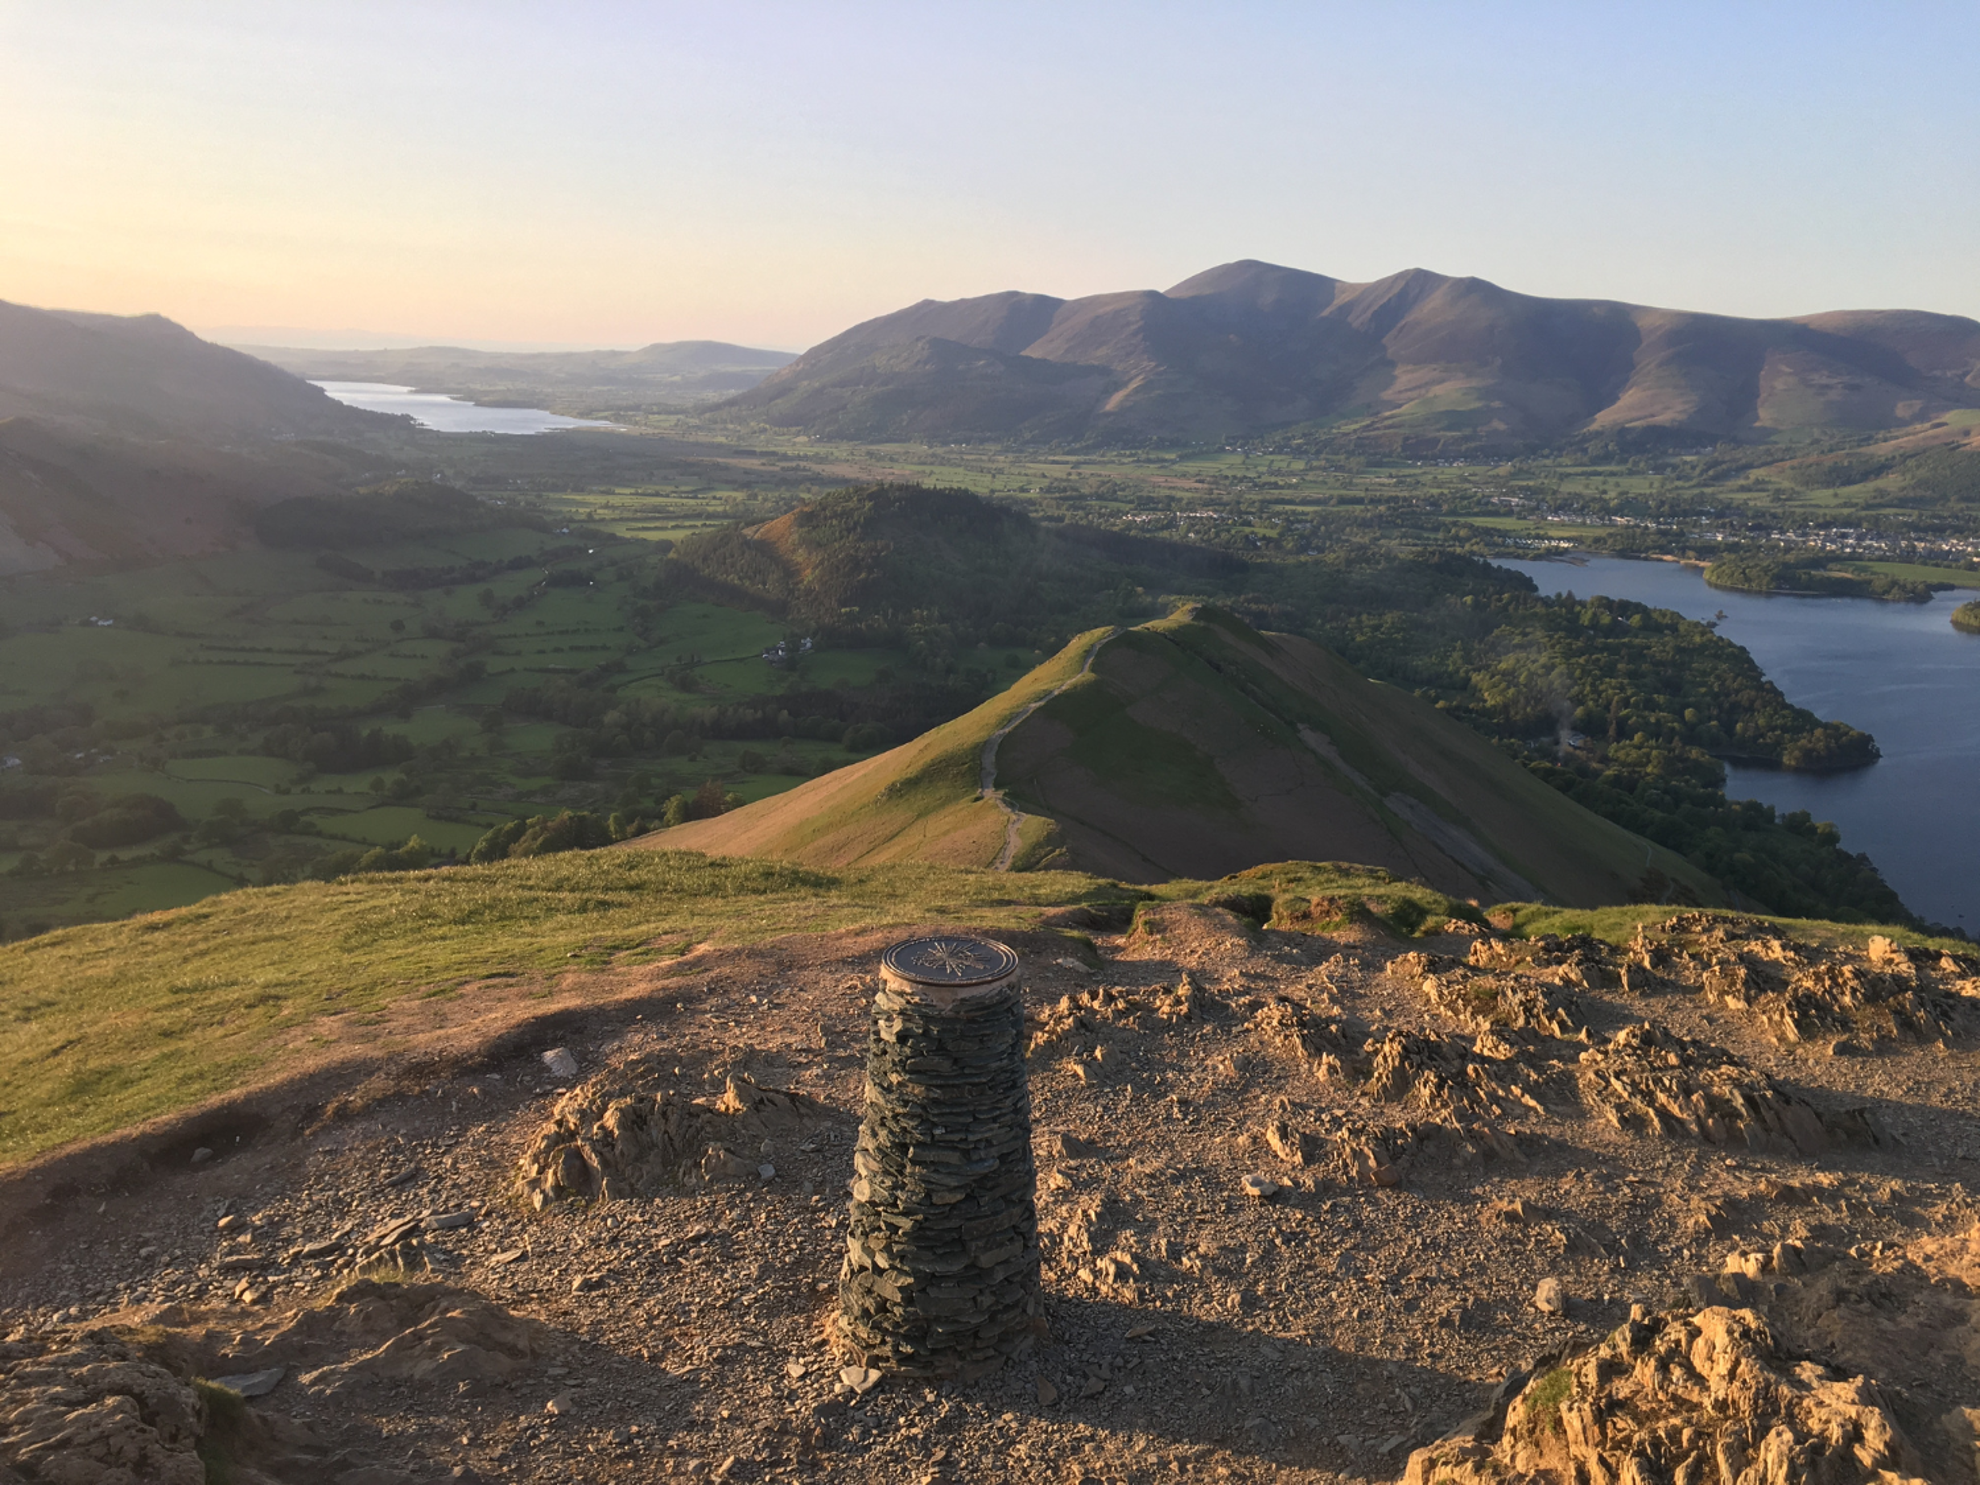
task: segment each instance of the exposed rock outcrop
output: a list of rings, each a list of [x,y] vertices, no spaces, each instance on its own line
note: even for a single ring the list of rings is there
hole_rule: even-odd
[[[0,1343],[0,1485],[204,1485],[207,1475],[195,1448],[208,1423],[207,1403],[190,1383],[109,1332]]]
[[[1754,1149],[1808,1154],[1825,1148],[1830,1138],[1820,1115],[1809,1104],[1723,1050],[1691,1040],[1646,1022],[1624,1028],[1606,1043],[1581,1053],[1579,1071],[1584,1102],[1620,1128],[1646,1127],[1655,1133],[1721,1145],[1737,1142]]]
[[[766,1141],[795,1141],[844,1118],[830,1107],[802,1093],[762,1088],[743,1075],[731,1074],[722,1095],[712,1103],[689,1099],[670,1088],[651,1088],[659,1079],[658,1067],[636,1067],[617,1079],[588,1083],[561,1098],[548,1124],[521,1161],[519,1193],[538,1210],[562,1200],[642,1196],[725,1180],[752,1179],[757,1175]]]
[[[1692,1313],[1634,1317],[1578,1361],[1539,1375],[1511,1402],[1497,1443],[1462,1437],[1420,1450],[1410,1459],[1404,1485],[1547,1485],[1566,1480],[1642,1485],[1667,1481],[1701,1485],[1921,1485],[1917,1454],[1895,1422],[1875,1381],[1780,1353],[1765,1318],[1752,1310],[1711,1307]]]
[[[297,1311],[261,1348],[261,1359],[343,1353],[343,1359],[302,1372],[299,1379],[306,1386],[338,1391],[361,1381],[454,1384],[508,1379],[545,1349],[548,1332],[540,1323],[518,1317],[477,1294],[445,1285],[359,1281],[342,1287],[322,1306]]]

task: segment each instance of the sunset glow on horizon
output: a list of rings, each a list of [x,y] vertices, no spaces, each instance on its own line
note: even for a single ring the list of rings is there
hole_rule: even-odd
[[[1942,45],[1968,6],[1314,6],[476,5],[34,4],[0,0],[0,300],[121,313],[157,311],[195,327],[584,346],[705,337],[794,350],[906,302],[1020,288],[1065,296],[1170,284],[1217,262],[1252,256],[1359,281],[1418,265],[1541,295],[1603,297],[1752,316],[1899,306],[1980,316],[1980,135],[1965,50]]]

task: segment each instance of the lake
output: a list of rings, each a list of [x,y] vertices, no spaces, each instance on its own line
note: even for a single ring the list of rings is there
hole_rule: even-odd
[[[417,392],[408,387],[366,382],[320,381],[312,383],[340,402],[366,410],[395,415],[410,415],[423,428],[449,433],[535,434],[573,428],[611,428],[611,423],[573,418],[537,409],[485,407],[444,394]]]
[[[1874,735],[1884,756],[1875,766],[1842,774],[1814,775],[1755,768],[1729,768],[1727,794],[1763,800],[1783,812],[1800,808],[1841,828],[1845,848],[1868,855],[1909,907],[1924,918],[1980,934],[1980,637],[1953,630],[1948,616],[1972,591],[1943,592],[1924,605],[1863,599],[1795,598],[1728,592],[1707,587],[1699,570],[1674,563],[1595,558],[1584,561],[1505,561],[1500,564],[1531,576],[1544,592],[1631,599],[1707,621],[1723,610],[1718,632],[1746,648],[1789,699],[1827,720],[1840,720]]]

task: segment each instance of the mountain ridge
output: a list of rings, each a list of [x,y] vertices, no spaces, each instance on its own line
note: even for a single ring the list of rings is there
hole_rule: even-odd
[[[87,433],[108,432],[121,437],[220,442],[345,433],[389,423],[338,402],[304,380],[240,352],[208,342],[160,314],[125,316],[37,308],[0,301],[0,418],[25,417]]]
[[[1296,636],[1260,633],[1212,605],[1196,604],[1134,628],[1089,630],[992,700],[904,745],[738,810],[643,837],[628,847],[760,856],[831,867],[914,860],[947,866],[1093,871],[1125,881],[1224,877],[1280,858],[1366,862],[1458,897],[1542,897],[1582,907],[1627,900],[1656,878],[1703,902],[1721,897],[1717,884],[1682,859],[1590,813],[1542,783],[1481,737],[1405,692],[1371,682],[1323,647]]]
[[[1404,438],[1469,437],[1504,442],[1624,429],[1754,439],[1810,427],[1872,429],[1919,424],[1954,408],[1980,407],[1980,321],[1916,310],[1852,310],[1774,319],[1749,319],[1594,299],[1547,299],[1416,267],[1363,284],[1253,260],[1237,260],[1194,275],[1164,291],[1137,290],[1066,299],[1014,290],[954,301],[926,300],[848,328],[714,410],[831,436],[1195,440],[1306,424]]]

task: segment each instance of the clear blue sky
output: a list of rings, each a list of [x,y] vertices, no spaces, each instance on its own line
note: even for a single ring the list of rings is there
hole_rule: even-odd
[[[155,309],[197,326],[354,327],[424,338],[620,344],[700,336],[796,348],[905,302],[1018,287],[1065,295],[1169,284],[1220,261],[1253,256],[1360,280],[1418,265],[1543,294],[1600,296],[1749,315],[1903,305],[1980,316],[1980,6],[1970,3],[1134,4],[431,3],[209,3],[0,0],[0,299],[127,312]]]

